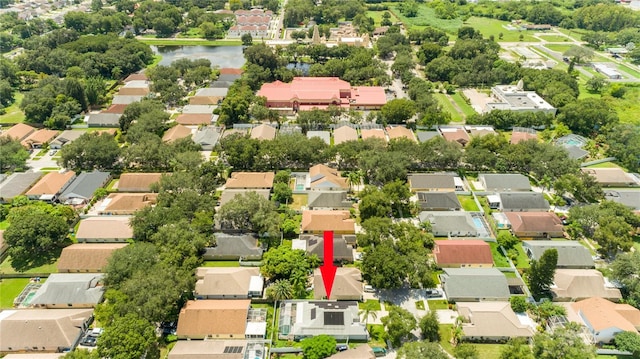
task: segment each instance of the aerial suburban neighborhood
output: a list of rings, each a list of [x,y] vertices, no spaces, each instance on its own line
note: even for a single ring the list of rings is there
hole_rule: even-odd
[[[640,1],[384,0],[0,0],[0,358],[23,359],[376,359],[615,359],[640,357],[640,49]]]

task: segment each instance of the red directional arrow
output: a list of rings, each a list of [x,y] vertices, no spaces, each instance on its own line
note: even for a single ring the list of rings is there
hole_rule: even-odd
[[[327,299],[330,299],[330,296],[336,273],[337,268],[333,263],[334,256],[333,255],[333,231],[324,231],[324,264],[320,268],[321,274],[323,281],[326,293]]]

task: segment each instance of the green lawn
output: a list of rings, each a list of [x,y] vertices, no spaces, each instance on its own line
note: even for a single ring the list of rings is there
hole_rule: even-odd
[[[499,358],[501,351],[505,344],[472,344],[477,348],[479,355],[479,359],[492,359]]]
[[[636,78],[636,79],[640,79],[640,72],[626,65],[622,64],[617,64],[617,68],[621,71],[626,73]]]
[[[369,299],[364,302],[359,302],[358,305],[359,309],[363,309],[365,305],[365,303],[375,303],[373,304],[372,305],[374,310],[378,311],[381,310],[381,306],[379,301],[377,300]]]
[[[9,224],[8,220],[5,220],[0,222],[0,230],[4,230],[8,228]]]
[[[213,46],[239,46],[243,43],[239,40],[216,40],[194,39],[178,39],[180,38],[171,39],[145,38],[147,37],[139,39],[140,41],[149,45],[164,46],[188,46],[192,45]],[[258,41],[255,38],[254,42]]]
[[[461,113],[457,111],[457,110],[451,102],[449,98],[446,94],[438,93],[434,93],[433,95],[438,101],[442,106],[444,111],[449,112],[451,115],[452,122],[463,122],[464,119]]]
[[[550,50],[558,52],[563,53],[569,49],[573,45],[565,44],[546,44],[543,46],[547,48]]]
[[[574,29],[568,30],[570,29],[557,28],[557,30],[579,41],[582,41],[582,36],[588,31],[586,30]]]
[[[588,166],[585,168],[620,168],[620,166],[619,166],[613,162],[602,162],[604,163],[600,163]]]
[[[203,265],[205,267],[238,267],[240,266],[239,261],[205,261]]]
[[[25,271],[22,273],[57,273],[57,259],[54,263],[48,264],[38,267],[33,268]],[[10,265],[10,257],[7,257],[0,265],[0,272],[9,274],[10,273],[19,273]]]
[[[153,68],[155,67],[159,64],[163,57],[162,56],[162,55],[157,54],[155,55],[154,55],[152,63],[147,66],[148,70],[149,68]]]
[[[569,38],[566,37],[561,35],[548,34],[537,36],[544,40],[550,42],[565,42],[569,41]]]
[[[462,111],[465,116],[468,117],[472,116],[478,113],[464,100],[460,92],[456,92],[455,94],[451,95],[450,96]]]
[[[480,211],[472,195],[458,195],[457,197],[465,211]]]
[[[453,325],[451,324],[441,324],[439,325],[440,329],[439,331],[440,337],[440,344],[444,350],[451,354],[453,354],[453,345],[451,344],[452,332]]]
[[[19,106],[21,102],[24,97],[24,93],[20,92],[16,92],[14,97],[15,99],[14,103],[6,109],[6,114],[0,116],[0,123],[8,123],[10,124],[15,123],[19,123],[23,122],[25,118],[24,113],[20,110]]]
[[[423,300],[419,300],[421,301],[416,301],[415,304],[417,309],[421,310],[425,310],[425,305]]]
[[[427,302],[429,310],[436,310],[449,309],[447,300],[427,300]]]
[[[308,196],[305,194],[293,194],[293,202],[289,205],[292,209],[296,210],[300,210],[302,206],[306,206],[308,203]]]
[[[527,42],[538,42],[539,40],[531,35],[535,32],[529,31],[508,30],[502,26],[509,24],[508,22],[499,20],[481,17],[471,17],[464,25],[471,26],[478,30],[487,38],[493,35],[496,41],[513,42],[520,41],[519,36],[523,35],[522,41]],[[499,34],[502,33],[503,37],[499,41]]]
[[[5,309],[12,308],[14,299],[19,295],[24,288],[29,282],[30,278],[18,278],[16,279],[2,279],[0,282],[0,309]]]
[[[524,251],[523,247],[521,243],[518,243],[515,248],[518,252],[517,263],[513,263],[515,264],[517,268],[529,268],[530,266],[528,257]]]
[[[499,248],[498,244],[495,242],[490,242],[489,244],[490,246],[494,262],[496,267],[509,267],[509,263],[507,259]]]
[[[368,343],[371,346],[376,346],[386,348],[386,332],[383,325],[379,324],[368,324],[367,327],[370,335],[370,339]]]
[[[419,4],[419,10],[416,17],[409,18],[402,15],[398,9],[397,4],[393,4],[389,4],[393,14],[394,14],[404,23],[407,28],[415,27],[422,28],[429,26],[438,28],[455,35],[457,31],[463,24],[462,20],[459,18],[451,20],[438,19],[435,14],[435,10],[429,7],[425,4]]]

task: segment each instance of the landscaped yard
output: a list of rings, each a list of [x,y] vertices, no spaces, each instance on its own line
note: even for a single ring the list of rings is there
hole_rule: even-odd
[[[382,347],[386,348],[386,333],[383,325],[379,324],[368,324],[367,327],[370,335],[370,339],[368,344],[371,346],[375,346]]]
[[[473,27],[481,32],[486,39],[493,34],[495,41],[514,42],[520,41],[520,35],[523,36],[522,42],[538,42],[539,40],[531,35],[534,33],[530,31],[507,30],[504,26],[509,24],[508,22],[499,20],[481,17],[471,17],[464,25]],[[503,35],[502,40],[498,39],[501,32]]]
[[[563,53],[569,49],[573,45],[563,44],[547,44],[543,46],[547,48],[550,50],[558,52]]]
[[[302,207],[307,205],[308,203],[308,196],[305,194],[293,194],[292,197],[293,197],[293,201],[290,205],[291,209],[296,210],[300,210],[301,208]]]
[[[240,266],[239,261],[205,261],[203,265],[205,267],[238,267]]]
[[[448,353],[453,354],[453,345],[451,344],[452,332],[453,325],[451,324],[441,324],[439,325],[440,329],[439,331],[440,337],[440,343],[443,349],[448,352]]]
[[[19,295],[24,288],[29,282],[30,278],[19,278],[13,279],[4,279],[0,280],[0,309],[12,308],[14,299]]]
[[[515,247],[515,248],[518,252],[517,263],[513,263],[515,264],[517,268],[528,268],[530,267],[529,263],[529,259],[524,250],[521,243],[518,243]]]
[[[56,262],[27,270],[22,273],[36,273],[40,274],[49,273],[57,273],[57,259]],[[0,273],[19,273],[11,266],[10,261],[10,257],[7,257],[0,265]]]
[[[493,258],[495,265],[495,267],[510,267],[507,259],[499,248],[498,244],[495,242],[491,242],[490,245],[491,250]]]
[[[443,108],[443,110],[450,113],[452,122],[463,122],[464,120],[461,113],[457,110],[451,102],[448,96],[444,94],[440,93],[435,93],[432,95],[436,98]]]
[[[24,113],[20,110],[19,106],[24,96],[24,94],[20,92],[16,92],[14,97],[16,101],[10,106],[6,110],[6,114],[0,116],[0,123],[7,123],[11,124],[16,123],[20,123],[24,121]]]
[[[456,92],[455,94],[450,95],[450,96],[462,111],[465,116],[468,117],[472,116],[478,113],[464,100],[460,92]]]
[[[364,302],[359,302],[358,305],[359,309],[363,309],[367,303],[372,303],[374,304],[370,304],[368,305],[372,305],[372,309],[376,311],[377,311],[381,310],[381,306],[379,301],[378,300],[368,299]]]
[[[479,359],[490,359],[499,358],[501,351],[505,344],[472,344],[477,348],[479,355]]]
[[[449,309],[448,305],[449,305],[447,301],[438,299],[439,300],[427,300],[427,302],[429,310],[434,310]]]
[[[480,211],[472,195],[458,195],[457,197],[465,211]]]

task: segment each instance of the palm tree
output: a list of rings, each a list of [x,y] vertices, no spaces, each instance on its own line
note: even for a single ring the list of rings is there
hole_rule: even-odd
[[[365,328],[367,326],[369,317],[371,317],[374,322],[377,318],[377,314],[378,306],[376,302],[371,300],[366,300],[362,306],[362,308],[359,312],[360,316],[364,317],[365,324]]]
[[[267,290],[267,296],[277,302],[278,301],[285,300],[293,298],[294,293],[292,284],[288,280],[284,279],[280,279],[275,281]]]
[[[463,334],[462,325],[464,318],[460,316],[458,316],[455,321],[454,327],[452,329],[451,341],[452,345],[456,346],[459,342],[461,339]]]
[[[361,169],[356,171],[352,171],[348,172],[346,179],[349,186],[349,191],[353,193],[353,187],[361,185],[363,176]]]

